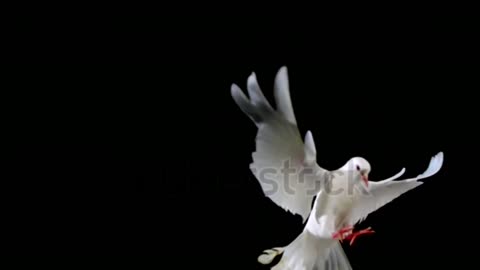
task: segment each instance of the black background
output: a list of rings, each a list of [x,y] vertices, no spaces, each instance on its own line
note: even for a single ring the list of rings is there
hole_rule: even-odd
[[[441,172],[419,187],[372,214],[361,226],[371,226],[378,232],[374,236],[362,238],[355,247],[344,246],[354,269],[383,269],[387,266],[412,269],[423,269],[439,263],[465,262],[473,250],[466,247],[474,232],[467,226],[475,222],[471,216],[476,210],[475,198],[468,197],[475,184],[477,142],[474,129],[477,124],[478,58],[473,17],[463,16],[355,16],[300,16],[277,14],[271,17],[234,14],[218,17],[185,14],[168,19],[165,11],[163,15],[69,16],[18,19],[12,23],[20,31],[14,31],[5,72],[5,130],[7,134],[4,164],[6,173],[1,187],[3,236],[1,242],[5,255],[24,255],[17,262],[60,264],[151,269],[176,268],[263,269],[255,260],[262,250],[288,244],[303,228],[299,217],[285,212],[263,196],[260,187],[248,169],[254,147],[255,126],[236,106],[230,95],[230,84],[236,83],[245,90],[247,77],[254,71],[266,96],[271,100],[274,75],[282,65],[288,67],[292,100],[301,133],[311,130],[316,143],[319,164],[328,169],[337,169],[353,156],[364,156],[372,165],[371,179],[378,180],[391,176],[403,167],[407,168],[406,176],[415,176],[425,170],[431,156],[440,151],[445,152],[445,162]]]

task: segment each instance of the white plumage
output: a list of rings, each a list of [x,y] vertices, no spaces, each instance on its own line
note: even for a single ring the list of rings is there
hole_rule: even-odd
[[[249,166],[261,185],[265,195],[282,208],[302,217],[307,223],[302,233],[288,246],[267,250],[258,259],[259,263],[268,264],[278,255],[283,254],[280,262],[271,269],[276,270],[329,270],[352,269],[337,237],[333,237],[340,229],[354,225],[363,220],[370,214],[399,196],[421,184],[418,180],[432,176],[439,171],[443,163],[443,152],[438,154],[432,158],[426,171],[414,178],[398,181],[393,181],[405,173],[403,168],[397,175],[384,180],[375,182],[367,181],[371,167],[367,160],[360,157],[351,158],[345,165],[336,170],[326,170],[317,164],[317,153],[312,133],[308,130],[303,141],[298,129],[290,97],[288,77],[286,67],[282,67],[276,75],[274,85],[274,97],[277,108],[273,108],[263,94],[254,73],[249,76],[247,83],[248,98],[237,85],[233,84],[231,88],[231,94],[238,107],[257,125],[256,150],[252,155],[253,161]],[[311,209],[312,200],[316,196],[314,205]]]

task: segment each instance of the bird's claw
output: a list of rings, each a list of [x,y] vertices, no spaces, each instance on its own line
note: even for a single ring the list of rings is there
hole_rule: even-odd
[[[353,229],[354,229],[353,226],[349,226],[341,229],[334,233],[333,233],[332,237],[335,239],[339,239],[340,243],[341,242],[352,233]]]
[[[350,241],[350,246],[352,246],[355,241],[356,240],[358,236],[362,235],[371,234],[375,233],[376,232],[372,230],[371,227],[368,227],[368,228],[355,232],[349,235],[345,238],[344,239],[348,241],[349,239]]]

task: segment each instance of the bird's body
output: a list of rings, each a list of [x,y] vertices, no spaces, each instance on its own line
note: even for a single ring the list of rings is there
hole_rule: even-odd
[[[349,222],[352,210],[359,199],[360,191],[350,193],[356,186],[350,187],[351,183],[359,183],[359,179],[352,179],[348,177],[355,177],[360,178],[360,175],[345,170],[339,169],[333,173],[333,177],[330,179],[331,185],[329,189],[322,189],[316,196],[313,207],[307,220],[306,225],[302,233],[289,245],[283,251],[283,257],[273,270],[282,269],[296,270],[313,269],[351,269],[350,264],[340,244],[336,239],[332,237],[335,233],[343,228],[352,226]]]
[[[316,163],[316,149],[311,131],[307,132],[303,141],[297,126],[291,103],[286,69],[284,66],[276,75],[274,87],[274,95],[277,106],[276,110],[272,108],[260,89],[254,73],[248,78],[247,87],[250,99],[234,84],[231,89],[232,97],[244,113],[254,122],[258,129],[256,140],[256,151],[252,154],[253,160],[250,168],[261,185],[265,195],[284,209],[301,216],[306,223],[304,230],[295,240],[285,247],[267,250],[257,259],[264,264],[270,263],[276,255],[283,254],[280,262],[271,269],[278,270],[341,270],[352,269],[339,241],[349,236],[354,240],[357,235],[372,232],[367,230],[357,233],[352,232],[354,225],[363,220],[371,213],[406,192],[422,184],[419,180],[437,174],[443,163],[443,152],[433,157],[426,171],[414,178],[398,181],[393,181],[404,173],[404,169],[394,176],[384,180],[372,182],[367,179],[371,169],[370,164],[363,157],[353,157],[337,170],[326,170]]]
[[[348,195],[345,187],[348,187],[349,181],[345,175],[341,175],[332,179],[331,189],[330,192],[325,190],[321,190],[315,199],[314,205],[306,225],[306,228],[315,235],[326,237],[331,237],[333,233],[342,228],[348,226],[347,221],[353,207],[358,199],[358,197],[353,195]]]

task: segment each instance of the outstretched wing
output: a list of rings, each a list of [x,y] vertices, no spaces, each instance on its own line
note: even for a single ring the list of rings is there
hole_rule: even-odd
[[[300,214],[304,220],[308,217],[311,207],[312,198],[317,194],[321,187],[323,176],[326,171],[316,164],[316,150],[311,132],[307,131],[304,144],[297,126],[291,102],[287,71],[286,67],[282,67],[276,75],[274,85],[274,96],[277,107],[275,111],[261,91],[254,73],[250,75],[247,81],[248,98],[237,85],[233,84],[231,90],[231,95],[238,106],[256,125],[258,129],[256,137],[256,151],[252,154],[253,160],[249,167],[260,183],[265,195],[283,208],[296,214]]]
[[[417,180],[419,180],[432,176],[440,170],[443,164],[443,151],[432,157],[432,158],[426,171],[416,177],[409,179],[398,181],[392,181],[399,177],[404,173],[405,169],[404,169],[396,175],[388,179],[377,182],[369,182],[370,189],[368,195],[362,195],[361,198],[353,209],[350,221],[352,225],[362,221],[371,213],[390,202],[404,193],[415,188],[424,183]]]

